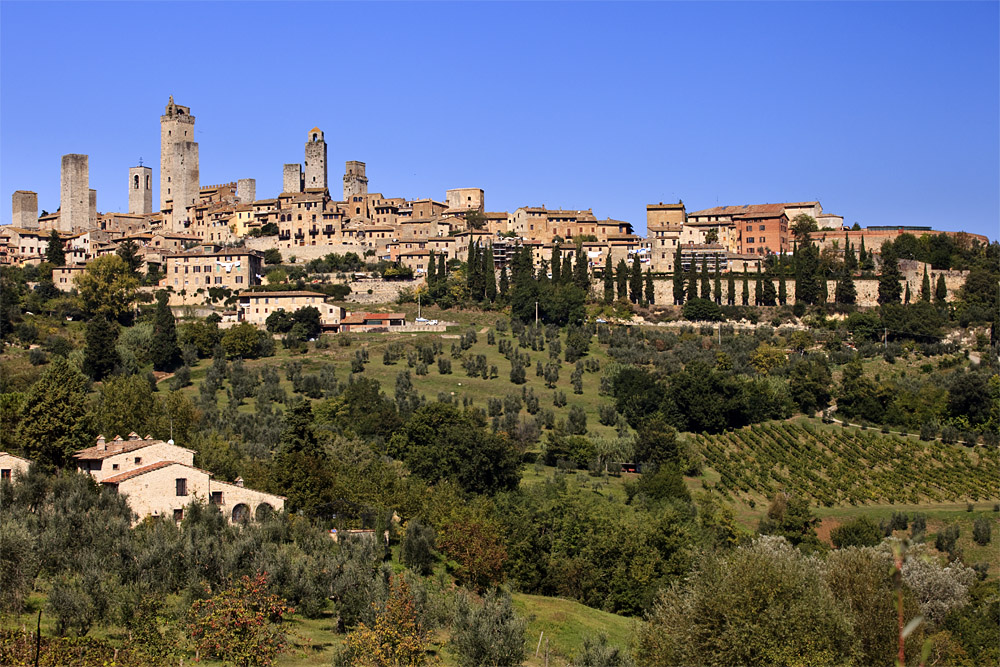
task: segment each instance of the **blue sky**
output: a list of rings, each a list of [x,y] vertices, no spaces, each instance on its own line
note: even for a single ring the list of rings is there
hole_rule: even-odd
[[[330,186],[339,193],[344,160],[366,161],[370,190],[390,196],[443,198],[448,187],[483,187],[489,210],[510,210],[526,205],[593,209],[597,216],[629,220],[642,233],[646,203],[684,200],[689,211],[719,205],[820,199],[825,209],[866,225],[918,224],[997,236],[1000,210],[1000,3],[974,3],[336,3],[0,3],[0,222],[10,222],[10,194],[17,189],[36,190],[43,210],[58,208],[60,155],[89,153],[91,187],[98,189],[99,210],[127,210],[127,171],[142,158],[158,182],[159,120],[169,94],[195,114],[203,185],[256,177],[258,198],[280,191],[282,163],[302,161],[307,130],[318,124],[329,144]]]

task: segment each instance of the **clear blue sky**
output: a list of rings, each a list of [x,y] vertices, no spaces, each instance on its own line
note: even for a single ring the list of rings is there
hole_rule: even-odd
[[[488,210],[512,210],[523,205],[593,209],[597,216],[629,220],[643,233],[646,203],[683,199],[689,211],[719,205],[820,199],[825,209],[866,225],[920,224],[997,236],[1000,211],[1000,3],[479,3],[340,4],[326,3],[24,3],[0,1],[0,222],[10,222],[10,195],[17,189],[36,190],[43,210],[58,208],[60,155],[89,153],[91,187],[97,188],[99,210],[127,210],[127,170],[142,157],[158,186],[159,118],[170,94],[196,116],[202,185],[256,177],[258,197],[274,196],[280,189],[282,163],[302,161],[306,132],[316,124],[327,134],[331,191],[339,195],[345,159],[366,161],[371,191],[391,196],[443,198],[448,187],[484,187]]]

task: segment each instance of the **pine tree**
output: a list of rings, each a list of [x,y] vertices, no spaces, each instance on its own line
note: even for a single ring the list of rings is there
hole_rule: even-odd
[[[900,282],[902,276],[898,266],[896,251],[891,241],[885,241],[881,248],[881,268],[878,285],[878,304],[900,303],[902,290]]]
[[[562,261],[561,252],[561,248],[559,243],[554,243],[553,245],[550,264],[551,280],[553,284],[558,284],[561,280]]]
[[[603,272],[604,294],[604,301],[607,305],[614,301],[614,283],[613,272],[609,264],[609,260],[606,259]]]
[[[700,293],[700,298],[707,300],[711,300],[710,285],[710,279],[708,269],[708,258],[706,253],[702,258]]]
[[[95,381],[99,381],[111,374],[120,361],[115,345],[117,340],[117,324],[98,314],[88,322],[85,336],[86,344],[82,366],[83,372]]]
[[[947,289],[944,276],[943,274],[939,274],[936,284],[935,293],[935,302],[943,304],[946,300],[947,294]]]
[[[54,356],[50,365],[28,391],[20,421],[11,441],[20,445],[23,453],[44,468],[68,466],[71,462],[73,452],[91,445],[92,434],[89,428],[87,397],[87,380],[69,364],[65,357]]]
[[[152,341],[150,352],[154,370],[167,372],[172,371],[179,365],[181,356],[177,341],[175,319],[168,305],[166,292],[160,292],[154,317]]]
[[[426,281],[428,289],[436,285],[436,260],[434,251],[430,249]]]
[[[49,237],[47,248],[45,253],[46,261],[56,267],[65,265],[65,253],[63,241],[57,231],[53,229]]]
[[[682,268],[682,255],[680,243],[678,241],[677,249],[675,254],[673,272],[673,297],[675,305],[680,305],[684,303],[685,299],[685,283]]]
[[[744,269],[742,281],[742,306],[749,306],[749,286],[748,275],[746,269]]]
[[[647,268],[645,279],[645,301],[651,305],[655,303],[655,292],[652,278],[651,269]]]
[[[735,276],[731,267],[727,279],[727,304],[731,306],[735,305],[736,292],[735,283]]]
[[[499,294],[502,299],[506,298],[509,288],[509,281],[508,276],[507,269],[506,265],[502,266],[499,281]]]
[[[633,261],[629,285],[629,298],[634,303],[640,303],[642,296],[642,274],[639,253],[633,254]]]
[[[497,287],[493,253],[491,244],[486,247],[483,259],[482,273],[485,284],[485,296],[491,303],[495,301],[497,296]]]
[[[721,304],[721,281],[719,257],[717,253],[715,256],[715,269],[714,276],[713,295],[715,303],[722,305]]]
[[[920,300],[924,302],[930,302],[931,298],[931,286],[928,274],[927,266],[925,263],[920,293]]]
[[[624,258],[619,260],[619,262],[616,268],[617,297],[620,301],[627,299],[628,277],[629,270]]]

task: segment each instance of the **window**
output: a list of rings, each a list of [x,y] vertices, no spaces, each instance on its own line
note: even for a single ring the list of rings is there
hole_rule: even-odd
[[[173,509],[173,518],[175,522],[179,522],[183,520],[183,509]]]
[[[141,457],[135,457],[134,459],[134,463],[137,465],[141,464],[142,460]]]
[[[754,241],[754,237],[749,237],[747,240],[748,243],[753,243]]]
[[[118,470],[119,468],[119,464],[115,463],[116,464],[112,464],[112,470]]]
[[[223,495],[221,491],[211,491],[210,501],[212,504],[219,505],[223,505]]]
[[[0,472],[0,480],[10,480],[12,473],[12,469],[2,469]]]
[[[176,478],[175,483],[176,496],[187,496],[187,478]]]
[[[759,231],[765,231],[766,228],[765,225],[759,225]]]

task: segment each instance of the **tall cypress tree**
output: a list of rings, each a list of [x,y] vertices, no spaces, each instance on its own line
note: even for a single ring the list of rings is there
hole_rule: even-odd
[[[698,298],[698,286],[697,263],[695,258],[692,254],[689,264],[689,271],[687,280],[686,299],[688,301]]]
[[[96,315],[87,324],[85,339],[86,344],[82,366],[83,372],[95,381],[100,381],[112,373],[120,361],[115,345],[118,337],[117,324],[102,315]]]
[[[721,304],[721,280],[719,258],[718,253],[715,256],[715,269],[714,276],[713,295],[715,303],[722,305]]]
[[[181,356],[177,341],[175,319],[168,306],[166,292],[160,292],[154,317],[153,331],[150,349],[154,370],[168,372],[174,370],[179,364]]]
[[[480,267],[477,254],[477,243],[470,241],[466,265],[466,284],[472,298],[477,300],[477,295],[475,289],[476,281],[476,274]]]
[[[924,302],[930,302],[931,298],[931,286],[927,269],[927,265],[925,263],[920,293],[920,300]]]
[[[436,273],[436,278],[440,283],[444,283],[447,278],[447,269],[445,256],[443,253],[438,259],[438,265]]]
[[[428,265],[426,279],[427,287],[429,289],[436,285],[436,260],[433,248],[429,253]]]
[[[764,274],[763,278],[762,295],[762,305],[774,307],[776,305],[777,297],[774,282],[774,276],[770,268]]]
[[[614,283],[613,272],[609,264],[610,260],[606,258],[603,272],[604,294],[604,301],[607,305],[614,301]]]
[[[756,306],[763,305],[763,284],[762,275],[758,269],[755,281],[754,292],[754,301]]]
[[[844,266],[846,270],[852,273],[858,269],[858,262],[853,246],[846,237],[845,239],[845,247]]]
[[[845,266],[836,285],[835,292],[835,303],[845,305],[853,305],[856,301],[856,289],[853,277],[852,272],[848,271]]]
[[[588,261],[586,255],[582,247],[582,242],[577,247],[573,278],[576,285],[587,293],[590,291],[590,282],[588,274]]]
[[[553,245],[550,264],[551,280],[553,284],[557,284],[561,282],[561,248],[559,243],[554,243]]]
[[[616,276],[617,298],[621,300],[627,299],[628,277],[629,270],[624,258],[621,258],[616,268]]]
[[[645,301],[650,305],[655,303],[655,291],[650,268],[647,269],[645,276]]]
[[[506,297],[509,289],[509,281],[508,276],[507,269],[506,265],[502,265],[499,281],[499,294],[502,299]]]
[[[735,283],[735,277],[731,267],[730,268],[727,279],[727,304],[731,306],[735,305],[736,292]]]
[[[778,301],[783,307],[787,302],[786,267],[787,265],[785,253],[783,251],[780,256],[778,265],[779,269]]]
[[[904,304],[909,305],[910,301],[911,294],[908,280],[905,284],[904,295]]]
[[[943,273],[939,275],[936,283],[935,294],[935,302],[942,304],[946,302],[947,293],[947,289]]]
[[[700,298],[707,300],[711,300],[711,295],[710,290],[711,290],[709,273],[708,268],[708,261],[707,254],[705,254],[702,259],[700,293]]]
[[[745,267],[744,269],[742,280],[742,306],[749,306],[749,287],[748,274]]]
[[[892,241],[885,241],[881,247],[881,268],[878,285],[878,304],[899,303],[901,299],[902,289],[900,282],[902,276],[898,266],[897,255]]]
[[[494,258],[491,244],[486,247],[484,255],[483,266],[483,274],[485,282],[485,293],[486,297],[491,303],[495,301],[497,296],[497,287],[495,270],[494,265]]]
[[[633,261],[629,284],[629,298],[634,303],[639,303],[642,298],[642,281],[641,262],[639,254],[635,253],[633,256]]]
[[[680,242],[678,242],[674,260],[673,275],[673,297],[675,305],[680,305],[684,303],[685,299],[685,284],[682,269],[682,255]]]
[[[65,266],[65,255],[64,244],[58,232],[54,228],[51,232],[45,254],[46,260],[54,266]]]

